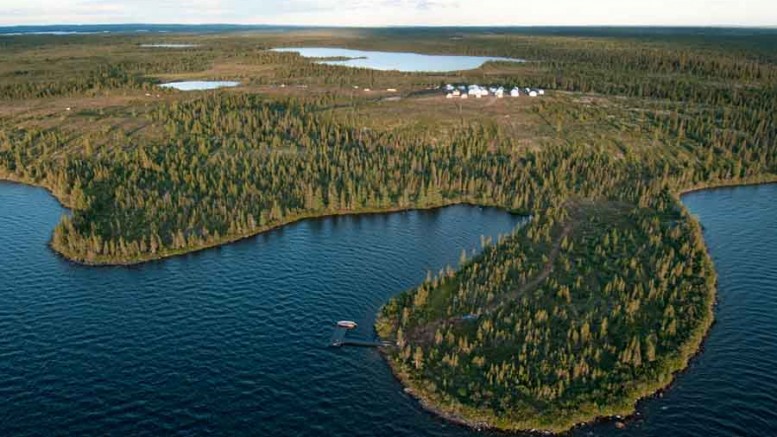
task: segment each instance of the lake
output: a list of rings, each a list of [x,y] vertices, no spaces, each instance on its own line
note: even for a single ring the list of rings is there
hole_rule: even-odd
[[[523,60],[510,58],[450,55],[431,55],[414,53],[354,50],[339,48],[319,48],[277,48],[272,50],[280,52],[295,52],[306,58],[349,58],[344,60],[324,60],[318,61],[324,64],[389,71],[393,70],[405,72],[448,72],[475,69],[490,61],[517,62],[524,62]]]
[[[178,81],[180,82],[175,82],[160,84],[160,87],[177,89],[183,91],[206,90],[210,90],[227,87],[235,87],[240,85],[240,82],[232,81]]]
[[[134,267],[81,267],[59,258],[45,246],[63,210],[45,190],[9,183],[0,184],[0,354],[0,435],[210,434],[233,435],[381,435],[483,436],[427,415],[402,390],[375,349],[327,347],[334,320],[351,319],[360,323],[354,335],[369,339],[375,312],[389,297],[422,281],[428,271],[456,264],[462,248],[479,248],[480,236],[510,232],[523,219],[495,209],[458,206],[432,211],[308,220],[228,246]],[[649,400],[640,410],[645,418],[629,424],[628,431],[615,430],[611,424],[577,429],[578,436],[776,435],[777,431],[777,204],[777,185],[702,191],[684,196],[682,201],[703,220],[706,238],[719,273],[719,303],[715,325],[702,353],[663,398]]]

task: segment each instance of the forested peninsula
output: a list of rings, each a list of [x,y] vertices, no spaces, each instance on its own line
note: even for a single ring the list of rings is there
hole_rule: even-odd
[[[428,409],[475,427],[563,432],[579,423],[632,412],[636,401],[666,386],[697,351],[714,318],[715,275],[698,222],[684,209],[677,196],[686,189],[777,180],[777,32],[718,30],[702,37],[691,31],[660,32],[569,30],[563,32],[401,29],[215,34],[170,34],[164,42],[193,45],[170,49],[148,47],[158,35],[0,36],[0,178],[46,187],[71,210],[52,232],[51,247],[69,260],[92,265],[140,263],[219,245],[302,219],[338,214],[383,212],[466,203],[499,207],[531,216],[531,222],[498,241],[484,241],[480,255],[462,254],[461,265],[433,273],[416,288],[399,294],[382,309],[375,329],[398,346],[383,351],[395,374]],[[322,46],[522,58],[526,63],[490,62],[475,70],[447,73],[405,73],[323,65],[295,54],[269,51],[280,46]],[[540,87],[548,91],[542,99],[447,101],[440,90],[445,84],[472,84]],[[238,88],[188,93],[159,88],[159,82],[186,79],[237,80]]]

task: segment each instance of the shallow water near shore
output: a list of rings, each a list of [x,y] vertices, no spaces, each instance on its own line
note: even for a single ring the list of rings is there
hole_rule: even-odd
[[[62,260],[45,246],[64,209],[43,189],[0,182],[0,369],[0,435],[206,434],[249,435],[485,435],[443,421],[425,412],[404,393],[375,348],[327,348],[334,320],[351,319],[360,323],[354,335],[369,339],[375,312],[389,297],[422,281],[427,271],[456,264],[462,248],[470,250],[480,246],[480,236],[510,232],[523,218],[494,209],[458,205],[439,210],[307,220],[225,247],[132,267],[84,267]],[[689,209],[700,217],[719,276],[717,320],[701,354],[663,398],[648,400],[640,410],[643,418],[629,423],[625,432],[609,424],[575,430],[575,435],[684,436],[775,435],[777,428],[777,290],[777,184],[696,192],[682,197]]]

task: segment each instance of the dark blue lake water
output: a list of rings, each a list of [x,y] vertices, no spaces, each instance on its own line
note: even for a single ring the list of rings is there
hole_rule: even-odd
[[[63,210],[45,190],[0,182],[0,435],[69,433],[74,435],[185,434],[321,435],[423,433],[445,434],[451,427],[431,418],[406,397],[375,349],[328,347],[334,321],[351,318],[360,324],[354,335],[370,338],[375,313],[392,295],[423,281],[427,271],[457,264],[462,249],[480,248],[480,236],[510,232],[522,219],[494,209],[457,206],[440,210],[305,221],[239,243],[191,255],[134,267],[87,268],[60,259],[45,246]]]
[[[375,312],[390,296],[421,281],[428,271],[455,264],[462,249],[479,248],[481,236],[510,232],[522,219],[497,210],[458,206],[435,211],[306,221],[225,247],[135,267],[87,268],[60,259],[45,246],[63,210],[45,190],[0,182],[0,435],[210,434],[243,435],[470,435],[474,433],[431,417],[404,394],[375,349],[327,348],[333,321],[346,318],[360,323],[355,335],[369,338]],[[614,435],[775,435],[777,431],[777,201],[777,185],[709,191],[688,195],[683,200],[701,219],[720,276],[718,318],[702,355],[663,398],[648,401],[642,410],[645,419],[631,423],[626,431],[616,431],[609,425],[580,430],[579,434]]]

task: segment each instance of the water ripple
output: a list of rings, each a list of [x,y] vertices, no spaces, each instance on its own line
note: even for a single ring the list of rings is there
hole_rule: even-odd
[[[129,434],[237,434],[298,435],[393,434],[398,430],[424,429],[439,435],[439,424],[408,402],[376,351],[364,349],[334,350],[327,347],[333,321],[348,317],[361,324],[355,335],[369,338],[375,311],[390,296],[421,281],[426,271],[455,263],[462,247],[477,248],[481,234],[493,235],[511,230],[521,219],[495,210],[455,207],[433,212],[413,212],[384,216],[344,217],[304,222],[230,246],[137,267],[87,268],[62,261],[46,248],[49,235],[63,211],[45,191],[17,185],[0,183],[0,330],[0,435],[30,435],[67,433],[81,435]]]

